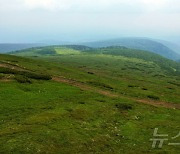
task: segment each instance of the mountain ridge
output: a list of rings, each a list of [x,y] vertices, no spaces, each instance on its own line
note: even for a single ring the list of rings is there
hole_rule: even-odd
[[[128,37],[130,38],[123,38],[100,41],[88,42],[82,44],[82,45],[86,45],[90,47],[96,47],[94,48],[100,47],[117,46],[123,46],[128,48],[137,49],[153,52],[161,55],[167,58],[175,60],[179,60],[180,58],[180,54],[177,53],[163,44],[159,42],[146,38],[132,38]]]

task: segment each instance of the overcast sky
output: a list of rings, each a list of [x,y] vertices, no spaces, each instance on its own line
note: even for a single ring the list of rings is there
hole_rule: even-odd
[[[180,41],[180,0],[0,0],[0,43],[11,42],[37,42],[47,40],[74,41],[83,41],[112,38],[136,36],[137,37],[148,37],[168,40],[176,42]]]

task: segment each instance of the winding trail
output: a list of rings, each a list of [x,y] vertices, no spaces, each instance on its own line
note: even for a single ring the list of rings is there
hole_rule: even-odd
[[[112,92],[104,90],[96,89],[95,88],[85,84],[81,82],[76,81],[71,79],[67,79],[67,78],[60,76],[62,77],[53,77],[52,80],[59,82],[65,83],[79,88],[83,90],[85,90],[94,92],[95,91],[100,94],[103,95],[111,97],[118,97],[118,96],[117,94],[113,94]]]
[[[105,90],[95,89],[95,88],[88,85],[82,82],[77,81],[72,79],[68,79],[62,76],[57,76],[59,77],[52,77],[52,80],[57,82],[66,83],[66,84],[80,88],[82,90],[95,92],[105,96],[112,97],[125,97],[119,94],[116,94],[110,91]],[[156,101],[145,99],[140,99],[132,98],[128,98],[130,99],[137,102],[153,106],[158,107],[162,107],[170,109],[180,109],[180,104],[170,103],[160,101]]]

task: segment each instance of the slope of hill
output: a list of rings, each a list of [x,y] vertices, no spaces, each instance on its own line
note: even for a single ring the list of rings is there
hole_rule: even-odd
[[[178,44],[167,41],[161,40],[156,40],[159,42],[163,44],[172,50],[179,54],[180,54],[180,45],[178,45]]]
[[[0,153],[106,153],[175,153],[179,150],[179,146],[169,146],[165,143],[162,149],[151,149],[154,127],[157,128],[162,132],[174,136],[179,133],[179,125],[180,107],[179,102],[180,98],[179,93],[180,80],[178,74],[172,72],[178,72],[177,63],[168,60],[160,56],[156,60],[152,60],[158,55],[141,51],[129,49],[122,47],[113,47],[98,49],[93,49],[83,46],[56,46],[50,47],[28,49],[12,53],[15,55],[0,55],[0,141]]]
[[[151,39],[139,38],[121,38],[119,39],[115,39],[102,41],[96,42],[88,42],[83,44],[86,45],[90,47],[96,47],[94,48],[100,47],[117,46],[124,46],[130,48],[143,50],[153,52],[163,56],[170,59],[176,60],[180,59],[180,55],[172,50],[170,49],[166,46],[156,41],[150,40]]]
[[[63,54],[71,55],[87,53],[90,54],[98,54],[122,56],[131,58],[135,58],[143,60],[150,62],[154,62],[154,63],[159,65],[160,66],[168,72],[172,74],[179,74],[180,66],[180,64],[171,60],[165,58],[157,54],[141,50],[131,49],[125,47],[117,46],[111,46],[103,48],[91,48],[86,46],[76,45],[67,45],[65,46],[57,46],[41,47],[29,49],[22,50],[14,52],[11,53],[13,54],[23,56],[37,57],[48,56],[65,55]]]
[[[44,46],[44,44],[20,44],[6,43],[2,44],[4,43],[0,43],[0,53],[5,53],[13,51],[20,50],[33,47]]]
[[[180,64],[176,62],[165,58],[157,54],[140,50],[133,49],[129,49],[124,47],[116,47],[112,46],[112,47],[101,48],[99,49],[94,49],[85,51],[85,52],[94,53],[98,53],[105,54],[109,55],[122,56],[130,58],[136,58],[144,60],[149,62],[153,62],[157,64],[162,68],[168,70],[166,71],[172,74],[175,74],[180,75]]]

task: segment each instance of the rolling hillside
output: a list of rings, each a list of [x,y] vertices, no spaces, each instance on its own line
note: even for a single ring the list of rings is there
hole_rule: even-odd
[[[151,149],[152,141],[150,141],[154,128],[159,128],[160,132],[175,136],[179,131],[180,101],[180,87],[179,64],[173,61],[149,52],[130,49],[123,47],[111,47],[96,49],[83,46],[53,46],[27,49],[11,53],[11,55],[0,54],[0,140],[0,153],[101,153],[110,153],[114,154],[121,153],[170,153],[175,154],[179,150],[179,146],[169,146],[165,143],[162,149]]]
[[[144,51],[148,51],[161,55],[165,57],[173,60],[177,60],[180,59],[180,55],[169,48],[161,43],[159,43],[159,42],[144,38],[119,38],[121,39],[104,40],[106,41],[90,42],[84,43],[84,45],[86,45],[90,47],[96,47],[94,48],[100,47],[117,46],[124,46],[128,48],[144,50]]]
[[[121,56],[129,58],[135,58],[150,62],[152,62],[159,65],[160,66],[168,72],[172,74],[179,74],[180,66],[180,64],[171,60],[165,58],[157,54],[141,50],[131,49],[125,47],[117,46],[112,46],[101,48],[91,48],[86,46],[76,45],[68,45],[64,46],[57,46],[41,47],[29,49],[22,50],[14,52],[11,53],[13,54],[21,56],[36,57],[41,57],[46,56],[44,57],[52,56],[54,57],[62,55],[80,55],[88,54],[93,55],[91,54],[98,55],[102,54],[104,55]]]

